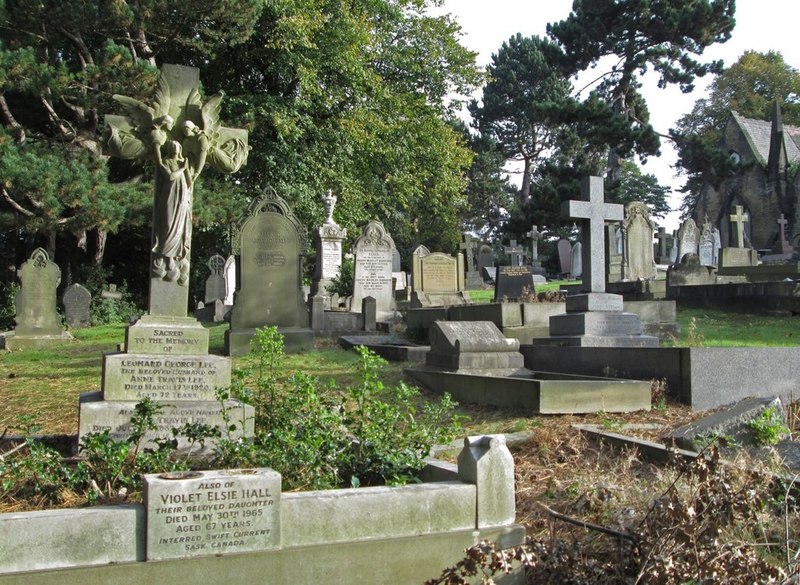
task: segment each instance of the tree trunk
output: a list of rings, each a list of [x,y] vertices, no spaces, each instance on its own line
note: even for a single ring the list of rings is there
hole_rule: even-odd
[[[96,235],[95,239],[96,245],[94,253],[93,262],[95,266],[101,266],[105,250],[107,240],[108,232],[101,228],[96,228]]]
[[[524,162],[523,178],[520,190],[520,201],[523,203],[527,202],[530,198],[532,163],[531,159],[525,157]]]

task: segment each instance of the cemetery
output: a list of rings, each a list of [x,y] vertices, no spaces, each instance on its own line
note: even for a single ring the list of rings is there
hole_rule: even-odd
[[[458,28],[399,4],[396,13],[331,15],[328,8],[286,8],[217,4],[206,15],[180,14],[196,30],[163,55],[184,56],[193,66],[156,61],[171,36],[154,21],[107,39],[102,59],[95,39],[65,20],[62,35],[79,50],[69,80],[32,100],[49,121],[28,135],[34,115],[18,108],[34,89],[24,85],[0,92],[3,274],[0,307],[0,584],[251,583],[581,583],[796,582],[800,573],[800,338],[797,334],[800,226],[799,130],[784,124],[777,100],[768,127],[731,111],[723,142],[731,148],[714,184],[707,169],[679,228],[670,234],[660,222],[667,207],[664,192],[633,173],[616,148],[626,143],[642,158],[655,152],[630,125],[592,108],[592,125],[619,128],[614,143],[567,116],[554,136],[574,131],[585,152],[553,138],[554,159],[581,161],[573,167],[526,166],[518,201],[499,167],[481,171],[493,154],[515,157],[496,129],[491,94],[501,76],[486,75],[485,100],[468,108],[491,153],[465,141],[446,121],[445,87],[470,88],[481,72],[455,38]],[[408,68],[393,44],[427,40],[446,46],[442,72],[433,75],[430,46],[419,50],[420,70]],[[586,25],[578,2],[568,20],[547,28],[557,45],[536,52],[562,51],[567,69],[571,35]],[[567,104],[565,71],[548,64],[536,77],[553,76],[546,99]],[[710,72],[683,54],[669,75],[684,80]],[[12,12],[0,8],[0,23],[15,23],[9,47],[28,37]],[[390,42],[372,28],[384,21],[411,37]],[[713,38],[734,23],[717,14],[701,38]],[[90,157],[47,158],[68,142]],[[30,168],[67,177],[19,182]],[[48,148],[36,144],[48,132],[62,133]],[[603,175],[584,158],[608,159]],[[73,86],[97,96],[82,102]],[[588,113],[574,100],[565,111]]]

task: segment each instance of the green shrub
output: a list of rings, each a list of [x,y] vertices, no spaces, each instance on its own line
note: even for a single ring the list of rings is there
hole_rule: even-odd
[[[768,446],[777,444],[780,440],[790,432],[784,423],[780,413],[775,407],[767,407],[760,412],[758,416],[748,422],[749,428],[753,431],[755,443],[760,446]]]
[[[15,322],[15,317],[16,313],[15,302],[16,295],[19,289],[19,285],[15,283],[0,283],[0,331],[13,329]]]
[[[341,297],[345,297],[353,294],[354,278],[354,260],[349,258],[344,258],[340,269],[340,273],[338,277],[332,279],[330,284],[326,287],[329,294],[337,294]]]
[[[275,327],[258,330],[254,342],[255,372],[237,372],[231,394],[254,406],[256,436],[251,446],[241,440],[223,440],[220,444],[220,460],[226,465],[271,467],[282,474],[284,489],[320,489],[351,486],[406,483],[423,467],[432,444],[453,440],[460,426],[459,419],[452,412],[454,404],[448,395],[434,405],[421,400],[417,390],[402,383],[394,388],[385,388],[378,375],[384,361],[365,348],[359,346],[361,383],[339,391],[333,382],[323,386],[317,378],[298,372],[284,384],[277,383],[283,357],[283,340]],[[245,389],[244,383],[251,373],[255,384],[252,390]]]

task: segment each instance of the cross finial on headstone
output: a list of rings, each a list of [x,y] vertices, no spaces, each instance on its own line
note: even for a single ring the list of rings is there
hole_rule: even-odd
[[[477,261],[475,253],[479,242],[473,238],[470,234],[464,234],[463,237],[464,241],[459,246],[460,250],[464,250],[467,268],[468,271],[472,271],[477,270]]]
[[[538,240],[541,235],[538,231],[537,226],[533,225],[531,230],[525,234],[527,237],[531,238],[531,260],[538,260]]]
[[[786,247],[787,243],[786,238],[786,227],[788,223],[788,220],[786,220],[784,214],[782,213],[777,221],[779,228],[779,241],[782,248]]]
[[[657,232],[656,237],[659,243],[659,255],[662,259],[667,257],[667,240],[668,236],[665,227],[659,227]]]
[[[605,292],[605,262],[604,239],[604,221],[622,221],[624,215],[623,206],[619,204],[604,203],[603,177],[587,177],[582,180],[581,191],[581,200],[571,200],[562,202],[562,215],[570,218],[581,219],[581,227],[583,243],[582,253],[583,269],[583,289],[591,292]]]
[[[744,225],[748,220],[748,215],[743,210],[743,206],[737,205],[735,208],[735,213],[730,215],[729,218],[731,223],[735,224],[734,237],[734,247],[742,248],[745,247],[744,242]]]
[[[518,245],[517,241],[514,239],[512,239],[509,246],[504,247],[505,253],[509,256],[511,265],[514,266],[518,266],[522,265],[524,251],[522,247]]]

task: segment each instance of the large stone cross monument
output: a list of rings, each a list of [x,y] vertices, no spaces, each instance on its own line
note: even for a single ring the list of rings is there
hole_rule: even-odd
[[[604,203],[603,177],[585,177],[581,184],[581,200],[571,200],[562,202],[562,216],[582,220],[580,224],[583,244],[582,256],[583,272],[582,279],[584,292],[590,293],[605,293],[605,221],[622,221],[624,213],[623,206],[619,204]]]
[[[162,410],[156,421],[158,429],[145,437],[146,443],[171,434],[172,429],[187,423],[202,423],[219,428],[225,436],[229,420],[239,422],[235,435],[252,434],[252,408],[230,400],[223,407],[217,399],[216,390],[230,385],[230,359],[208,354],[209,333],[196,319],[187,316],[192,224],[193,186],[206,165],[224,173],[234,173],[247,161],[247,130],[227,128],[220,124],[219,116],[222,93],[215,94],[203,102],[199,90],[199,71],[195,68],[164,64],[153,98],[148,104],[126,96],[112,96],[122,107],[125,115],[106,115],[107,133],[105,147],[108,153],[119,158],[150,161],[156,166],[149,276],[150,281],[148,313],[126,329],[125,352],[104,354],[102,393],[85,393],[81,395],[79,435],[108,430],[114,438],[126,438],[136,403],[147,397],[161,404]],[[179,446],[189,445],[179,439]]]
[[[658,345],[658,338],[642,335],[642,326],[638,315],[623,312],[623,296],[605,292],[605,222],[623,220],[623,205],[604,203],[603,179],[599,177],[587,177],[582,182],[581,199],[562,202],[562,216],[581,220],[583,248],[583,293],[568,296],[566,300],[566,313],[552,316],[550,320],[550,338],[533,339],[534,345],[548,345],[610,347],[653,347]]]

